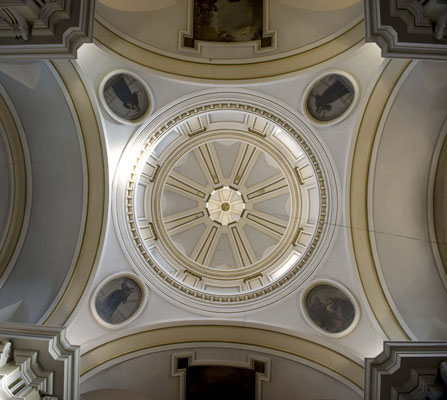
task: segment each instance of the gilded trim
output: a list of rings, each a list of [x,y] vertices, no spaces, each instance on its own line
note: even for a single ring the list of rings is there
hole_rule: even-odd
[[[6,136],[12,160],[11,166],[13,178],[13,186],[12,209],[10,216],[8,229],[0,251],[0,278],[3,276],[16,250],[21,234],[25,218],[27,198],[27,181],[25,157],[24,150],[19,131],[12,114],[4,98],[0,95],[0,121],[3,126]]]
[[[310,361],[339,375],[363,391],[364,371],[363,366],[339,352],[312,341],[288,334],[263,328],[221,325],[191,325],[172,327],[157,328],[136,333],[116,339],[98,346],[88,351],[81,356],[81,377],[106,363],[123,356],[147,349],[174,344],[200,343],[229,343],[237,345],[252,345],[267,349],[278,351]]]
[[[85,290],[98,258],[103,231],[106,195],[106,181],[105,164],[101,139],[101,134],[91,101],[81,78],[72,63],[67,60],[55,60],[51,62],[64,83],[73,103],[81,129],[85,148],[88,181],[87,204],[87,209],[82,243],[73,272],[64,292],[55,307],[42,324],[47,325],[64,325],[71,315],[78,304]]]
[[[386,335],[391,340],[406,340],[411,339],[401,325],[389,304],[379,278],[372,253],[369,234],[368,213],[368,200],[367,202],[369,176],[372,152],[378,128],[389,99],[401,77],[409,66],[412,61],[397,59],[393,59],[386,66],[378,80],[371,94],[361,121],[355,145],[351,169],[350,204],[351,231],[354,254],[362,286],[372,310],[379,324]]]
[[[111,31],[96,19],[94,29],[94,38],[97,43],[127,59],[141,65],[157,71],[187,78],[197,79],[228,80],[245,80],[262,79],[295,72],[326,62],[350,49],[364,41],[365,29],[363,20],[353,27],[332,40],[298,54],[273,60],[232,64],[212,64],[182,60],[159,54],[130,42]]]

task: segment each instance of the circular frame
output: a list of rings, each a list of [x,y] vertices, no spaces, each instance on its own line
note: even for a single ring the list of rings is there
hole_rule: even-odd
[[[295,174],[292,167],[286,161],[281,159],[281,155],[277,149],[270,148],[265,144],[259,141],[257,137],[252,134],[248,134],[242,131],[232,130],[232,132],[227,134],[217,131],[210,133],[204,133],[203,136],[196,136],[175,152],[182,156],[200,144],[207,143],[209,140],[218,139],[222,136],[227,138],[240,136],[240,141],[256,146],[262,151],[276,161],[284,176],[289,186],[292,205],[291,212],[286,231],[284,235],[272,251],[265,257],[256,263],[243,268],[240,270],[219,271],[203,265],[198,265],[191,260],[187,260],[175,246],[169,236],[160,220],[163,218],[156,217],[153,222],[158,233],[159,238],[164,244],[172,258],[178,262],[185,262],[189,269],[198,274],[209,277],[220,277],[229,278],[238,275],[242,275],[246,278],[267,269],[269,264],[275,263],[279,258],[284,257],[285,248],[289,245],[295,230],[299,229],[296,226],[300,218],[302,201],[298,186],[298,181],[294,185]],[[172,162],[167,167],[163,166],[158,174],[158,181],[152,191],[161,193],[170,169],[174,166]],[[161,215],[160,199],[151,202],[151,208]],[[326,206],[325,201],[322,201],[320,213]],[[171,161],[172,155],[168,158],[168,162]]]
[[[129,324],[137,318],[141,313],[146,304],[148,295],[147,287],[138,276],[130,273],[117,273],[112,275],[111,275],[99,283],[92,294],[90,300],[90,310],[94,317],[97,322],[102,326],[114,330],[119,329]],[[108,283],[116,279],[126,277],[133,280],[140,286],[142,293],[142,298],[140,304],[131,317],[127,319],[121,323],[117,324],[110,324],[103,320],[97,312],[95,304],[96,298],[101,289],[105,287]]]
[[[122,69],[118,69],[112,71],[105,75],[100,84],[98,89],[98,93],[101,103],[109,115],[115,120],[123,124],[132,125],[139,125],[152,113],[154,105],[153,95],[147,83],[140,77],[136,74],[128,70]],[[143,116],[136,120],[128,120],[120,117],[114,113],[105,100],[103,92],[105,85],[111,77],[120,74],[125,74],[129,75],[138,81],[143,87],[145,91],[148,98],[148,106],[147,110],[143,115]]]
[[[346,118],[352,111],[357,104],[359,99],[359,86],[355,78],[350,74],[344,71],[340,70],[329,70],[318,76],[309,83],[305,90],[302,101],[302,107],[303,111],[308,119],[315,125],[320,126],[331,126],[336,124],[340,122]],[[330,75],[341,75],[349,80],[352,85],[354,89],[354,96],[353,100],[351,104],[345,112],[338,117],[332,120],[328,121],[320,121],[314,118],[310,113],[307,106],[307,100],[312,90],[317,83],[323,78]]]
[[[335,338],[339,338],[345,336],[353,331],[357,325],[359,320],[360,320],[361,310],[356,300],[349,290],[338,282],[330,280],[318,280],[311,283],[301,294],[300,305],[301,303],[302,312],[307,322],[314,328],[321,333],[329,337]],[[346,295],[353,305],[355,313],[354,318],[350,326],[341,332],[333,333],[326,331],[320,327],[314,322],[310,316],[307,311],[306,299],[308,295],[312,289],[320,285],[325,285],[334,287],[339,290]]]
[[[159,110],[131,139],[122,156],[115,174],[112,199],[114,223],[119,234],[118,238],[124,252],[135,272],[141,276],[144,282],[164,298],[187,310],[208,315],[219,313],[230,315],[257,311],[261,308],[272,304],[286,296],[291,296],[296,289],[305,282],[326,257],[333,244],[334,235],[338,230],[335,223],[339,204],[338,177],[330,152],[326,145],[299,114],[294,108],[276,98],[245,89],[230,91],[223,89],[202,90],[183,97]],[[321,201],[319,224],[310,253],[305,255],[290,271],[268,286],[248,292],[242,296],[234,295],[212,295],[192,290],[169,276],[152,261],[143,246],[134,222],[130,220],[134,206],[132,196],[127,194],[133,191],[138,174],[139,167],[135,163],[142,159],[152,144],[176,124],[192,113],[203,114],[210,110],[237,110],[263,116],[289,132],[305,150],[319,180]]]

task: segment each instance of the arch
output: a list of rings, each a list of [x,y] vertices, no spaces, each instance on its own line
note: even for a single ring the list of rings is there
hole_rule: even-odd
[[[26,214],[27,203],[29,203],[30,195],[27,188],[28,182],[26,159],[25,154],[26,150],[22,141],[21,135],[11,109],[6,98],[0,92],[0,122],[6,135],[7,145],[10,153],[13,185],[13,191],[11,200],[12,208],[7,223],[6,234],[0,248],[0,280],[4,282],[10,269],[8,267],[18,248],[20,238],[25,234],[24,229]]]
[[[106,163],[102,140],[102,134],[87,90],[80,76],[71,62],[67,60],[59,60],[50,62],[65,86],[76,113],[73,117],[78,119],[85,149],[87,172],[87,207],[85,223],[83,227],[84,232],[76,263],[68,283],[59,299],[43,322],[44,325],[64,325],[69,319],[79,302],[89,282],[96,265],[103,239],[105,220],[107,209],[107,196]]]
[[[378,322],[386,336],[391,340],[408,340],[409,336],[396,317],[387,299],[379,278],[372,253],[369,233],[367,197],[371,156],[377,131],[386,106],[396,86],[412,61],[393,59],[386,66],[376,83],[370,96],[358,130],[351,167],[352,174],[350,178],[350,229],[355,259],[361,283],[368,302]]]
[[[112,31],[99,21],[95,19],[94,36],[95,42],[105,48],[131,61],[156,71],[181,77],[197,80],[229,81],[246,80],[259,80],[296,72],[326,62],[356,46],[364,41],[365,30],[363,20],[338,36],[324,43],[295,55],[285,57],[275,60],[257,62],[233,64],[207,64],[199,62],[182,60],[159,54],[130,42]]]
[[[214,321],[210,324],[195,324],[176,326],[162,326],[129,334],[94,347],[81,355],[81,379],[109,366],[114,363],[119,362],[119,358],[150,349],[177,344],[200,343],[224,343],[238,345],[251,345],[269,351],[276,351],[300,358],[320,369],[333,373],[339,380],[348,382],[358,390],[363,390],[364,368],[360,363],[337,351],[311,340],[296,336],[292,334],[248,324],[243,326],[223,324]]]

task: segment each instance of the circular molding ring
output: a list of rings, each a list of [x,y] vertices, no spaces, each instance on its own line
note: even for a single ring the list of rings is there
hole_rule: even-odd
[[[339,338],[345,336],[353,331],[357,325],[360,319],[361,314],[361,310],[357,301],[350,291],[345,287],[339,283],[335,281],[331,280],[318,280],[311,283],[301,294],[300,299],[300,303],[304,317],[309,324],[318,331],[326,336],[334,338]],[[353,305],[355,311],[355,315],[353,320],[349,327],[342,331],[337,333],[332,333],[328,332],[321,328],[314,322],[307,312],[306,299],[307,296],[312,289],[319,285],[326,285],[334,287],[338,289],[347,296]]]
[[[133,321],[139,317],[145,306],[147,301],[148,295],[147,287],[146,286],[137,275],[129,273],[118,273],[111,275],[99,283],[92,294],[89,302],[90,310],[93,315],[95,319],[100,325],[105,327],[109,329],[119,329],[129,324]],[[120,323],[116,324],[112,324],[108,323],[101,318],[98,314],[96,310],[95,303],[96,298],[101,289],[105,287],[108,283],[118,278],[123,278],[126,277],[131,279],[137,283],[141,289],[142,293],[141,301],[138,307],[132,315],[131,317]]]
[[[306,116],[314,125],[321,126],[331,126],[336,124],[340,122],[346,118],[352,111],[357,104],[360,96],[359,90],[359,86],[355,78],[350,74],[344,71],[336,69],[332,69],[326,71],[318,76],[310,82],[305,90],[302,101],[302,108]],[[329,75],[341,75],[348,79],[354,88],[354,97],[352,102],[346,111],[338,117],[328,121],[321,121],[317,120],[312,116],[308,110],[307,104],[307,100],[310,93],[313,88],[317,82]]]
[[[203,135],[197,135],[189,140],[185,146],[187,150],[196,147],[198,143],[206,143],[210,141],[210,136],[213,138],[234,138],[246,143],[257,146],[276,161],[288,183],[291,196],[292,210],[286,232],[277,247],[266,257],[259,261],[254,265],[248,267],[244,267],[244,276],[247,278],[262,271],[275,262],[274,260],[284,254],[285,250],[295,234],[300,218],[300,203],[302,203],[302,197],[298,188],[298,183],[293,183],[296,178],[296,174],[286,161],[282,159],[280,152],[276,150],[276,153],[263,144],[261,139],[251,133],[234,130],[230,133],[224,132],[212,132],[209,137],[205,132]],[[171,254],[177,252],[177,258],[183,258],[184,262],[188,265],[188,269],[202,276],[206,275],[211,276],[228,278],[236,275],[240,275],[240,270],[214,271],[201,265],[196,265],[187,261],[187,258],[181,255],[179,251],[175,251],[175,247],[166,238],[168,234],[164,228],[157,214],[161,214],[160,201],[153,200],[152,204],[152,208],[155,212],[154,223],[159,239],[165,243],[165,247],[170,249]],[[163,165],[159,171],[153,192],[156,193],[162,193],[162,186],[165,182],[167,173],[170,171]],[[325,201],[323,201],[322,208],[325,209]],[[260,265],[265,267],[259,268]]]
[[[115,120],[123,124],[132,125],[139,125],[152,113],[154,105],[154,101],[153,96],[148,84],[139,76],[133,72],[125,69],[118,69],[112,71],[105,75],[100,84],[98,88],[98,94],[102,104],[104,108],[111,117]],[[129,75],[137,80],[143,87],[147,96],[148,100],[148,106],[147,110],[141,117],[136,120],[128,120],[120,117],[111,110],[104,98],[104,87],[110,78],[118,74],[124,74]]]
[[[332,242],[337,211],[337,178],[332,160],[326,147],[293,108],[275,99],[269,99],[254,92],[239,89],[233,92],[215,89],[198,92],[193,95],[179,99],[179,103],[168,105],[153,116],[150,121],[135,134],[122,156],[115,177],[113,198],[114,204],[114,219],[123,250],[131,265],[150,287],[169,301],[175,301],[179,306],[196,312],[200,311],[206,314],[219,312],[229,314],[256,310],[288,295],[306,280],[321,262]],[[185,284],[166,272],[155,263],[145,246],[135,214],[134,194],[144,165],[155,144],[160,143],[160,138],[179,124],[192,116],[204,116],[207,112],[222,111],[243,112],[249,115],[261,117],[287,132],[298,142],[307,159],[316,179],[315,188],[320,199],[320,205],[315,216],[316,225],[308,246],[302,255],[283,275],[260,288],[238,293],[209,293]]]

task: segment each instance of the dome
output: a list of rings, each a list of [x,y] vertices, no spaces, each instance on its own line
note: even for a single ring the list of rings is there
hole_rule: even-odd
[[[311,135],[311,130],[295,117],[286,114],[290,121],[276,115],[275,111],[279,106],[264,100],[265,108],[253,105],[254,95],[232,93],[220,93],[229,98],[229,102],[216,101],[215,95],[198,96],[177,105],[178,111],[168,110],[154,117],[135,137],[122,161],[117,177],[117,220],[123,235],[124,245],[138,272],[153,282],[152,276],[156,276],[159,289],[165,294],[184,297],[203,310],[218,309],[224,312],[246,309],[303,277],[326,231],[327,209],[328,201],[326,179],[315,152],[305,138]]]

